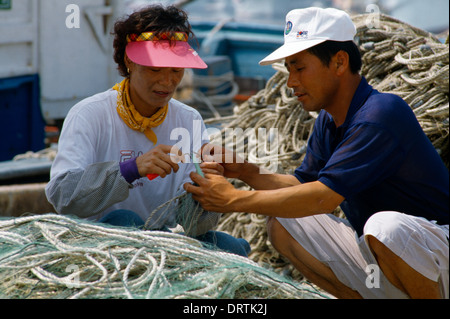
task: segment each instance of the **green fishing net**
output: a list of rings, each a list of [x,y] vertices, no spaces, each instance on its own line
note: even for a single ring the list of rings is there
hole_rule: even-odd
[[[91,299],[100,298],[170,299],[175,298],[250,298],[279,299],[292,298],[307,299],[328,297],[305,282],[295,282],[253,262],[246,258],[213,249],[192,238],[176,233],[138,230],[129,228],[119,228],[54,214],[0,219],[0,298],[87,298]]]

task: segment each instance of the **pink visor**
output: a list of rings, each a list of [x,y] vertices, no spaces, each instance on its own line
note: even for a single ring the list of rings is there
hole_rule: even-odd
[[[133,34],[127,36],[128,43],[126,49],[127,56],[135,63],[140,65],[158,67],[189,68],[203,69],[207,67],[206,63],[202,60],[196,51],[191,47],[187,41],[187,34],[180,32],[176,32],[170,35],[162,34],[158,36],[152,32],[145,32],[139,35]]]

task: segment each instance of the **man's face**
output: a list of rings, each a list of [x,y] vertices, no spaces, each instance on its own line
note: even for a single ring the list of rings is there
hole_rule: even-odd
[[[303,108],[307,111],[319,111],[326,108],[332,104],[337,88],[338,80],[332,69],[324,65],[319,58],[307,51],[302,51],[285,59],[285,63],[289,73],[289,77],[286,85],[294,90],[294,94],[298,97],[298,101],[302,103]]]

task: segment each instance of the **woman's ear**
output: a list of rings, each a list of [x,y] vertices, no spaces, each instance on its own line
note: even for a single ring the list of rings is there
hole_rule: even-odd
[[[126,66],[128,75],[130,75],[132,71],[132,68],[134,64],[129,58],[125,52],[124,60],[125,66]]]

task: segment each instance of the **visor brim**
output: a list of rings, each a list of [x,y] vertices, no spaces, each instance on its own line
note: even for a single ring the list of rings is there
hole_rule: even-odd
[[[189,68],[204,69],[208,67],[198,54],[187,42],[181,41],[172,41],[172,43],[165,41],[152,41],[130,42],[126,48],[126,53],[130,60],[137,64],[145,66],[160,67]]]

